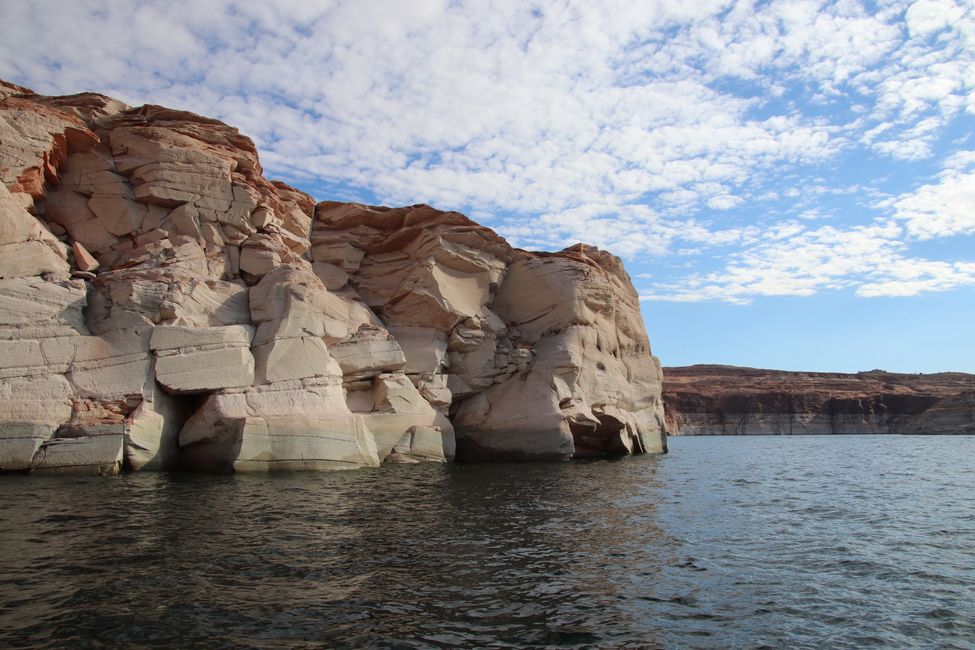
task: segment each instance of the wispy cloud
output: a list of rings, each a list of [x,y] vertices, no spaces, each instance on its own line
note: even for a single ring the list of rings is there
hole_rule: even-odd
[[[759,296],[806,296],[828,289],[852,288],[861,297],[902,297],[975,286],[975,262],[932,260],[909,256],[911,242],[975,234],[975,151],[960,151],[948,158],[933,183],[923,185],[915,190],[876,203],[877,209],[889,213],[891,217],[877,217],[869,225],[840,228],[827,226],[811,229],[797,222],[776,224],[756,238],[752,235],[743,238],[744,251],[732,254],[726,267],[716,272],[689,276],[676,283],[656,287],[640,296],[646,300],[698,301],[717,300],[744,304]]]
[[[922,292],[969,284],[971,270],[964,260],[924,260],[910,252],[911,241],[972,234],[972,168],[950,167],[919,185],[878,201],[875,188],[846,185],[863,208],[827,224],[818,198],[839,190],[818,178],[817,171],[855,152],[906,165],[930,159],[952,121],[975,113],[975,7],[950,0],[826,2],[822,0],[659,2],[562,2],[395,0],[238,2],[233,0],[150,2],[37,0],[5,4],[0,29],[0,75],[50,93],[97,89],[130,102],[167,104],[221,117],[256,139],[267,171],[311,187],[339,187],[342,198],[372,196],[389,203],[427,202],[472,213],[524,247],[553,247],[584,239],[634,259],[688,255],[709,265],[665,282],[658,273],[650,299],[747,301],[761,295],[807,295],[828,289],[851,288],[864,296],[893,294],[890,282]],[[921,275],[905,277],[906,268],[925,269]],[[791,203],[790,214],[769,213]]]

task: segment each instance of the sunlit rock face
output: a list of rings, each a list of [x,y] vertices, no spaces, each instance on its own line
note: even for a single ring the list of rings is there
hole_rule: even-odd
[[[0,471],[101,474],[179,467],[221,472],[372,467],[387,463],[552,459],[665,451],[660,365],[650,352],[635,292],[618,258],[583,244],[552,254],[514,250],[502,237],[458,214],[420,205],[394,209],[314,200],[296,189],[265,179],[252,140],[217,120],[156,106],[130,107],[94,93],[48,98],[10,84],[0,85]]]
[[[862,434],[885,433],[916,434],[975,434],[975,375],[960,373],[904,374],[877,370],[853,374],[779,371],[728,366],[700,365],[666,369],[664,396],[669,432],[674,435],[823,434]]]

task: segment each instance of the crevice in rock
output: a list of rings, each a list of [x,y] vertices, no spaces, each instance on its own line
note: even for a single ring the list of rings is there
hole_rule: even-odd
[[[595,421],[569,418],[569,425],[575,447],[574,458],[587,458],[611,455],[625,455],[632,452],[624,443],[621,435],[625,428],[626,424],[615,417],[604,414],[594,414]]]

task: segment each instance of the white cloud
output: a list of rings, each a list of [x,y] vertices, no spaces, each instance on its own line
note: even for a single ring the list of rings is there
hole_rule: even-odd
[[[744,200],[740,197],[728,194],[720,194],[722,195],[715,196],[708,200],[706,205],[710,208],[716,210],[725,210],[733,208],[741,204]]]
[[[913,259],[901,259],[885,270],[888,279],[863,284],[857,288],[856,294],[865,297],[907,297],[929,292],[939,292],[965,287],[975,286],[975,263],[951,263]]]
[[[641,299],[692,302],[719,300],[742,304],[761,296],[808,296],[825,290],[852,289],[861,297],[903,297],[975,286],[975,262],[934,260],[910,256],[910,249],[913,242],[963,235],[975,235],[975,151],[960,151],[948,158],[935,182],[923,185],[913,191],[878,202],[875,207],[891,214],[893,219],[877,217],[869,225],[846,227],[826,226],[810,229],[798,222],[779,222],[757,236],[751,231],[739,241],[744,249],[730,256],[728,263],[720,271],[692,275],[677,282],[658,286],[642,293]]]
[[[913,192],[881,202],[880,207],[892,209],[895,218],[904,221],[908,235],[921,240],[954,236],[975,234],[975,151],[963,151],[957,153],[946,162],[946,168],[937,178],[937,182],[923,185]]]
[[[890,295],[895,282],[920,292],[965,284],[966,263],[949,259],[924,275],[899,279],[882,270],[920,261],[909,250],[913,241],[973,233],[973,171],[962,153],[928,184],[876,204],[876,187],[829,187],[814,173],[852,152],[873,151],[905,165],[934,156],[949,124],[975,109],[975,7],[946,0],[864,2],[813,0],[651,2],[567,0],[559,3],[363,0],[241,2],[230,0],[152,2],[36,0],[5,4],[0,29],[0,76],[52,93],[100,90],[132,103],[153,101],[220,117],[256,139],[267,172],[311,183],[320,178],[346,199],[371,194],[388,203],[428,202],[484,219],[520,246],[551,248],[585,240],[631,258],[687,254],[721,264],[721,271],[702,270],[656,289],[653,295],[682,300],[716,299],[743,302],[760,295],[807,295],[828,289],[854,288],[862,295]],[[849,191],[869,207],[826,227],[820,198]],[[765,213],[777,206],[762,205],[749,224],[740,215],[754,205],[783,198],[786,214]]]
[[[963,17],[965,11],[950,0],[920,0],[911,4],[906,13],[906,17],[908,28],[912,36],[919,37],[924,37],[950,26]]]
[[[903,245],[898,241],[902,230],[896,223],[888,221],[844,230],[830,226],[808,229],[798,223],[780,224],[756,240],[742,252],[732,256],[726,267],[720,271],[692,277],[675,285],[659,288],[641,297],[648,299],[688,301],[721,300],[738,303],[746,303],[759,296],[809,296],[825,289],[838,289],[854,286],[859,278],[873,276],[899,258]]]
[[[17,4],[5,15],[0,74],[30,81],[48,93],[100,88],[133,102],[145,100],[182,106],[226,119],[257,139],[269,171],[295,177],[320,177],[366,187],[390,202],[430,201],[450,207],[538,213],[569,209],[607,199],[616,204],[632,203],[649,192],[676,190],[697,183],[746,184],[757,168],[825,159],[837,151],[828,126],[785,115],[759,120],[746,115],[755,102],[711,88],[712,73],[690,67],[701,54],[698,46],[667,35],[715,23],[728,2],[682,4],[614,2],[597,7],[585,2],[533,6],[517,2],[477,3],[326,2],[290,7],[230,2],[125,5],[77,2],[64,9],[52,1]],[[778,40],[745,29],[747,13],[734,10],[742,29],[719,38],[732,38],[744,51],[757,52],[755,39],[769,40],[764,56],[749,55],[748,66],[767,65]],[[729,207],[732,187],[701,196],[695,206]],[[668,73],[646,76],[665,57]],[[727,56],[720,47],[711,56]]]

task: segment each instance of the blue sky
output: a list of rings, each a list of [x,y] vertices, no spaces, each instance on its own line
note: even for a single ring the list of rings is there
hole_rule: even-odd
[[[396,205],[421,202],[464,212],[524,248],[554,250],[584,240],[622,256],[638,290],[654,350],[667,365],[715,362],[788,369],[852,371],[880,368],[902,372],[975,371],[975,74],[975,5],[970,0],[699,2],[348,1],[73,2],[0,0],[0,76],[47,94],[97,90],[136,105],[150,101],[221,118],[256,139],[267,175],[291,182],[316,197]]]

